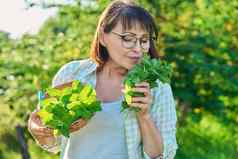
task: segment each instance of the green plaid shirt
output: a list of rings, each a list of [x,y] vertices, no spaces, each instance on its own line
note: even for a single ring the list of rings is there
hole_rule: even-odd
[[[161,158],[166,159],[173,159],[175,155],[177,147],[176,136],[176,122],[177,120],[176,115],[175,104],[171,88],[169,84],[162,84],[158,79],[158,87],[151,89],[151,91],[153,98],[153,103],[151,104],[150,111],[151,116],[156,126],[162,135],[164,151],[163,152],[163,157],[157,157],[157,159]],[[52,87],[69,82],[73,80],[79,80],[86,83],[91,84],[95,89],[96,83],[96,71],[97,65],[90,59],[84,59],[86,60],[73,61],[64,65],[57,73],[54,78],[52,82]],[[148,155],[144,150],[143,146],[139,127],[135,113],[127,110],[123,111],[123,116],[125,127],[125,132],[128,154],[129,159],[151,159]],[[47,150],[55,153],[61,150],[65,147],[65,142],[64,137],[59,137],[55,146],[47,147],[42,147]]]

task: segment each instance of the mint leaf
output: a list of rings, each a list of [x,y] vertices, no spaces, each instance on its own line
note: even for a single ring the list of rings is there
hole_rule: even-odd
[[[122,106],[122,111],[129,108],[131,110],[139,111],[139,109],[134,107],[130,107],[131,102],[131,98],[135,96],[144,96],[144,94],[140,92],[133,92],[132,89],[136,85],[134,84],[142,82],[144,81],[149,83],[151,89],[152,88],[157,87],[156,79],[157,80],[158,78],[161,82],[166,83],[170,83],[170,80],[172,76],[172,67],[165,61],[158,59],[151,59],[149,55],[145,52],[143,58],[140,63],[136,64],[128,73],[125,77],[123,82],[125,86],[125,101],[123,101]]]

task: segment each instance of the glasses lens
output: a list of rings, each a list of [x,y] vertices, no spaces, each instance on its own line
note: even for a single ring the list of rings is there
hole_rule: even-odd
[[[147,40],[143,40],[140,42],[141,46],[141,48],[143,48],[145,50],[149,48],[150,44],[150,42],[148,38]]]
[[[134,47],[135,46],[135,42],[131,41],[122,41],[123,48],[124,47],[130,49]]]
[[[131,36],[126,36],[122,37],[122,43],[123,47],[128,48],[129,48],[129,49],[134,47],[136,43],[137,39],[135,37]]]
[[[137,44],[137,38],[133,36],[127,35],[125,36],[123,36],[122,39],[122,46],[128,49],[132,49],[132,48],[136,47]],[[145,50],[149,48],[150,44],[150,42],[149,38],[141,38],[143,39],[138,39],[140,42],[140,44],[141,48]]]

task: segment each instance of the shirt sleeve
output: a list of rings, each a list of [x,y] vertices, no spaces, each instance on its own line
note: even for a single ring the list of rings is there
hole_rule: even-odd
[[[174,97],[173,96],[171,86],[168,84],[163,84],[160,82],[158,87],[155,92],[155,94],[154,101],[152,106],[154,109],[153,115],[152,116],[157,128],[160,132],[162,137],[163,143],[163,154],[155,158],[158,159],[173,159],[175,156],[177,148],[178,148],[176,138],[176,124],[177,120],[176,113]],[[142,144],[142,149],[144,157],[144,159],[151,159],[145,151],[143,146]]]
[[[73,61],[71,62],[70,62],[62,66],[59,70],[55,75],[53,78],[52,83],[52,87],[53,87],[64,84],[65,83],[71,82],[75,78],[76,74],[77,72],[78,74],[78,69],[80,66],[80,61]]]

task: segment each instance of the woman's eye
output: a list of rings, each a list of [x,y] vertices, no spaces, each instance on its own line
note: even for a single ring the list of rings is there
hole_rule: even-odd
[[[123,36],[122,39],[125,41],[134,41],[134,38],[132,37],[127,36]]]
[[[133,42],[133,40],[129,39],[123,39],[124,41],[129,42]]]
[[[142,40],[142,43],[147,43],[149,41],[147,40]]]
[[[140,41],[143,43],[148,43],[149,41],[149,39],[144,39]]]

